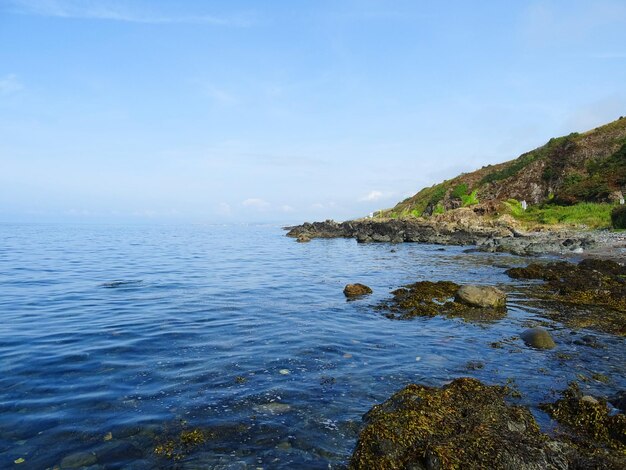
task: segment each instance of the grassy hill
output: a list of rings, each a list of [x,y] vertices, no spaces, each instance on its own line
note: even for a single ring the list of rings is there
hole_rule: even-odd
[[[524,214],[517,205],[517,201],[525,201],[532,206],[551,209],[554,214],[570,211],[575,216],[587,202],[587,213],[602,210],[609,214],[612,206],[626,191],[626,117],[583,133],[573,133],[566,136],[551,139],[545,145],[524,154],[513,160],[495,165],[489,165],[473,172],[464,174],[425,189],[399,203],[394,208],[382,211],[381,216],[394,217],[427,216],[465,206],[481,205],[487,212],[506,203],[513,213],[528,218],[532,211]],[[562,208],[575,205],[579,208],[575,210]]]

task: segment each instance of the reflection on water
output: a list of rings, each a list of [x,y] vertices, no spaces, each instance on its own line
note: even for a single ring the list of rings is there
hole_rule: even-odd
[[[590,393],[605,396],[624,388],[624,340],[593,332],[601,347],[590,347],[580,340],[589,331],[574,332],[549,322],[558,347],[551,351],[529,350],[515,336],[540,319],[542,306],[527,300],[523,283],[509,279],[504,270],[525,261],[508,255],[462,253],[464,248],[406,244],[391,247],[387,244],[360,245],[352,240],[318,240],[299,245],[274,226],[187,226],[183,227],[4,225],[0,227],[0,367],[0,468],[8,468],[23,457],[25,468],[78,467],[143,469],[172,465],[154,455],[155,448],[200,429],[204,442],[175,464],[183,468],[332,468],[344,466],[356,441],[364,412],[410,381],[438,386],[458,376],[472,376],[490,383],[513,382],[544,427],[550,422],[535,406],[542,400],[553,400],[552,391],[566,387],[567,382],[584,376]],[[507,318],[487,324],[435,317],[392,322],[372,308],[398,286],[420,280],[437,280],[497,285],[510,294]],[[374,288],[374,295],[348,303],[342,292],[345,283],[361,282]],[[608,384],[592,378],[594,373],[610,377]]]

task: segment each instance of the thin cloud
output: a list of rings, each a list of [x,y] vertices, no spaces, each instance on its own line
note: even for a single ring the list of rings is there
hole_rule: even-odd
[[[131,10],[120,2],[107,1],[103,2],[95,1],[65,0],[12,0],[4,10],[14,13],[58,18],[100,20],[160,25],[173,24],[202,24],[220,26],[243,27],[250,26],[251,20],[247,17],[225,17],[210,15],[200,15],[168,16],[148,13],[143,11]]]
[[[20,82],[15,74],[10,74],[0,79],[0,95],[7,95],[15,93],[24,89],[24,85]]]
[[[270,207],[270,203],[262,199],[258,198],[250,198],[245,200],[242,202],[242,206],[255,208],[260,210],[269,208]]]
[[[380,191],[376,190],[374,190],[370,192],[365,196],[359,199],[359,201],[364,202],[378,201],[379,200],[385,197],[386,197],[384,193]]]

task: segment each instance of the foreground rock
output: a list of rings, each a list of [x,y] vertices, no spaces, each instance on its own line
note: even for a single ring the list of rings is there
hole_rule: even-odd
[[[540,279],[545,281],[544,285],[534,287],[534,294],[543,299],[559,302],[554,309],[546,309],[545,315],[574,328],[591,328],[626,337],[626,267],[609,260],[585,259],[577,265],[565,262],[543,264],[533,263],[524,268],[513,268],[506,271],[509,276],[516,279]],[[585,308],[575,308],[581,306]]]
[[[392,319],[409,319],[418,316],[427,316],[444,315],[450,317],[456,317],[471,321],[497,320],[506,316],[506,295],[497,288],[485,286],[461,286],[449,281],[421,281],[403,287],[392,292],[392,299],[379,305],[378,309],[386,312],[385,316]]]
[[[494,218],[485,217],[469,208],[460,208],[440,215],[434,215],[428,218],[376,219],[361,219],[339,223],[331,220],[304,224],[288,228],[287,236],[296,238],[303,236],[310,238],[354,238],[359,242],[388,242],[392,243],[413,242],[449,245],[475,245],[479,251],[496,252],[509,252],[521,255],[533,255],[545,253],[556,253],[563,254],[584,252],[595,246],[600,238],[604,242],[607,235],[588,232],[562,231],[552,231],[525,233],[519,229],[517,222],[509,216]]]
[[[567,410],[559,412],[547,411],[572,418],[560,421],[566,427],[559,430],[569,433],[562,439],[556,440],[541,432],[532,414],[524,407],[508,405],[505,400],[508,391],[506,387],[489,386],[470,378],[460,378],[441,388],[436,388],[419,385],[409,385],[381,404],[373,407],[364,417],[366,425],[361,433],[350,463],[350,469],[521,469],[579,469],[594,468],[617,469],[624,468],[623,443],[610,436],[624,432],[623,415],[609,417],[604,403],[579,402],[572,408],[560,401],[553,405],[555,410]],[[581,421],[592,423],[591,427],[574,424]],[[587,411],[596,411],[598,418],[593,418]]]
[[[556,345],[549,332],[541,327],[537,327],[535,328],[527,329],[520,335],[521,339],[525,342],[525,344],[531,347],[539,349],[553,349]]]
[[[506,294],[501,290],[491,286],[466,285],[459,288],[455,295],[455,301],[471,306],[481,308],[503,308],[506,304]]]
[[[371,288],[363,284],[357,283],[351,284],[346,285],[343,292],[346,297],[351,298],[359,297],[365,295],[370,294],[373,292]]]
[[[475,379],[461,378],[439,389],[420,385],[409,385],[395,394],[383,404],[374,406],[365,416],[366,427],[361,433],[350,463],[350,469],[475,469],[480,468],[503,469],[567,469],[569,447],[551,440],[540,431],[531,413],[525,408],[507,405],[505,401],[506,389],[502,387],[484,385]]]

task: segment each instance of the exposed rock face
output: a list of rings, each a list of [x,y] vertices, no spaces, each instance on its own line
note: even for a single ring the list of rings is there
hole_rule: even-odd
[[[525,408],[507,405],[504,399],[507,394],[506,388],[484,385],[475,379],[460,378],[439,389],[420,385],[409,385],[395,394],[383,404],[374,406],[365,416],[366,427],[361,433],[350,463],[350,469],[483,469],[568,469],[568,455],[571,450],[568,446],[551,440],[540,431],[531,413]]]
[[[585,259],[577,265],[565,262],[560,262],[544,264],[532,263],[523,268],[513,268],[506,271],[509,276],[518,279],[541,279],[546,281],[544,285],[535,287],[543,298],[558,301],[560,308],[546,310],[545,315],[576,328],[592,328],[623,336],[626,336],[626,267],[609,260]],[[569,306],[585,306],[585,309],[576,309]],[[606,308],[596,308],[598,306]]]
[[[346,285],[343,292],[346,297],[351,298],[358,297],[369,294],[373,292],[371,288],[363,284],[356,283],[354,284],[350,284]]]
[[[553,349],[556,345],[549,332],[543,328],[537,327],[536,328],[526,329],[520,336],[521,338],[528,346],[539,349]]]
[[[491,286],[464,285],[456,292],[455,301],[474,307],[485,308],[500,308],[506,306],[506,294],[501,290]]]

